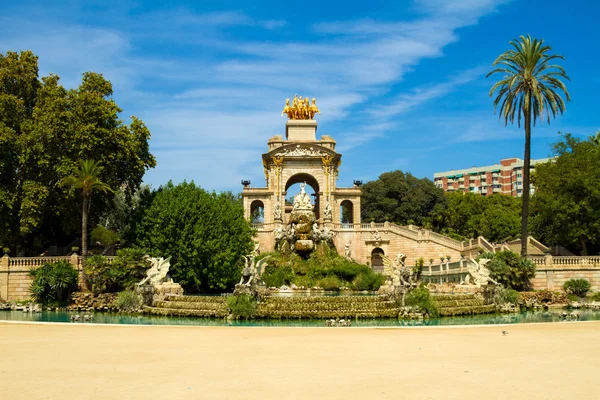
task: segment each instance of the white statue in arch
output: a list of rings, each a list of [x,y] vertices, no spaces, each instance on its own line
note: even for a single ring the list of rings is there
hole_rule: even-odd
[[[313,207],[311,201],[310,196],[305,192],[306,182],[300,183],[300,193],[295,196],[294,199],[293,211],[302,210],[312,210]]]

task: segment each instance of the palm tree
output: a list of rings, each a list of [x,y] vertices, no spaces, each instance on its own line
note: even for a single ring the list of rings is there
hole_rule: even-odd
[[[101,191],[103,192],[112,191],[108,185],[100,180],[100,175],[102,168],[93,160],[80,161],[80,166],[75,170],[75,174],[62,179],[61,184],[72,186],[77,189],[82,189],[83,195],[82,218],[82,236],[81,240],[82,248],[82,258],[84,282],[87,282],[85,268],[85,264],[87,253],[88,231],[88,219],[91,203],[91,196],[94,191]]]
[[[543,44],[544,40],[532,39],[528,34],[510,42],[514,49],[509,50],[499,56],[492,65],[497,67],[489,73],[486,77],[496,73],[503,74],[502,79],[494,84],[489,93],[492,98],[495,92],[494,109],[500,108],[500,119],[504,119],[505,127],[510,122],[514,124],[515,114],[519,128],[523,117],[525,132],[525,145],[523,175],[521,245],[521,255],[526,257],[528,236],[527,222],[530,193],[530,148],[532,119],[534,127],[537,120],[547,117],[547,122],[558,113],[562,114],[566,107],[564,102],[559,92],[563,92],[568,102],[571,98],[561,78],[570,80],[565,71],[561,66],[550,64],[552,60],[565,58],[560,55],[549,55],[550,47]]]

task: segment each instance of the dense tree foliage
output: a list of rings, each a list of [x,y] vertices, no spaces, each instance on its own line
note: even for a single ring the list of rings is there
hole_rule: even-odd
[[[519,238],[521,199],[502,195],[481,196],[476,194],[460,192],[445,193],[428,179],[417,179],[409,173],[393,171],[381,175],[378,180],[366,183],[363,187],[362,206],[362,220],[368,222],[372,221],[379,222],[389,221],[401,224],[414,224],[446,234],[460,240],[483,236],[494,243]]]
[[[439,231],[460,240],[483,236],[491,242],[501,242],[518,238],[520,233],[520,219],[521,199],[499,194],[488,196],[482,196],[477,194],[460,192],[446,193],[448,204],[445,209],[439,209],[432,213],[431,220],[435,222]]]
[[[151,134],[142,121],[134,116],[128,126],[119,117],[121,110],[111,97],[113,92],[111,83],[100,74],[92,72],[84,72],[81,83],[77,88],[66,90],[59,82],[59,76],[51,74],[38,80],[38,59],[30,50],[19,53],[9,52],[0,55],[0,247],[7,247],[14,251],[24,246],[33,251],[43,249],[46,245],[73,238],[79,229],[78,213],[74,212],[82,202],[74,188],[62,188],[58,183],[65,177],[73,174],[80,160],[96,159],[103,170],[102,180],[113,189],[123,187],[130,193],[138,188],[147,169],[155,166],[155,158],[149,153],[148,140]],[[110,205],[112,194],[104,194],[94,197],[94,208],[100,212]]]
[[[437,208],[443,209],[447,202],[442,189],[436,187],[432,181],[426,178],[419,179],[410,174],[398,170],[382,174],[376,181],[369,182],[363,185],[362,190],[361,208],[362,220],[368,222],[372,221],[379,222],[389,221],[404,225],[409,224],[423,225],[428,215]]]
[[[251,226],[243,214],[243,206],[240,198],[229,193],[209,193],[192,183],[183,183],[176,185],[170,183],[158,189],[150,205],[143,210],[135,229],[137,245],[148,250],[149,254],[156,256],[171,257],[171,275],[175,281],[181,284],[186,292],[230,290],[240,277],[243,262],[241,256],[250,252],[253,247]]]
[[[526,35],[510,42],[512,49],[501,54],[493,63],[494,68],[487,76],[499,74],[503,77],[494,84],[490,91],[490,96],[495,96],[494,103],[495,110],[499,109],[500,117],[506,124],[515,122],[516,115],[519,127],[523,118],[525,133],[525,140],[521,224],[521,237],[528,237],[527,223],[530,192],[530,163],[531,129],[538,119],[547,118],[548,123],[558,113],[562,114],[566,108],[564,100],[561,96],[561,91],[569,102],[570,96],[561,79],[570,80],[562,66],[550,64],[558,59],[565,59],[560,55],[550,55],[551,47],[544,45],[544,40],[539,40]],[[521,252],[522,257],[527,254],[527,241],[522,241]]]
[[[543,242],[549,245],[561,245],[575,252],[579,252],[585,255],[590,252],[597,253],[600,249],[600,156],[594,138],[581,140],[567,134],[554,146],[554,152],[557,157],[554,162],[536,166],[535,172],[532,177],[536,192],[532,199],[531,216],[532,233]]]

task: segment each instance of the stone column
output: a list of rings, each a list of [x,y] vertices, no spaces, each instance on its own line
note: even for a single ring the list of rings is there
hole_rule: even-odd
[[[6,253],[0,260],[0,300],[8,301],[8,292],[9,270],[9,257]]]

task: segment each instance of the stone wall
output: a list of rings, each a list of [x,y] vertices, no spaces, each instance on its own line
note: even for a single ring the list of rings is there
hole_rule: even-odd
[[[6,255],[0,259],[0,300],[6,301],[23,300],[30,298],[29,288],[32,280],[28,270],[40,267],[45,263],[66,260],[80,273],[81,280],[81,257],[77,255],[62,257],[10,257]],[[114,257],[107,257],[107,261],[111,262]]]
[[[548,289],[551,290],[562,290],[563,285],[567,280],[574,279],[585,279],[590,282],[592,291],[600,291],[600,256],[586,256],[554,257],[550,255],[541,257],[529,257],[536,265],[536,276],[532,279],[533,289],[538,290]]]

